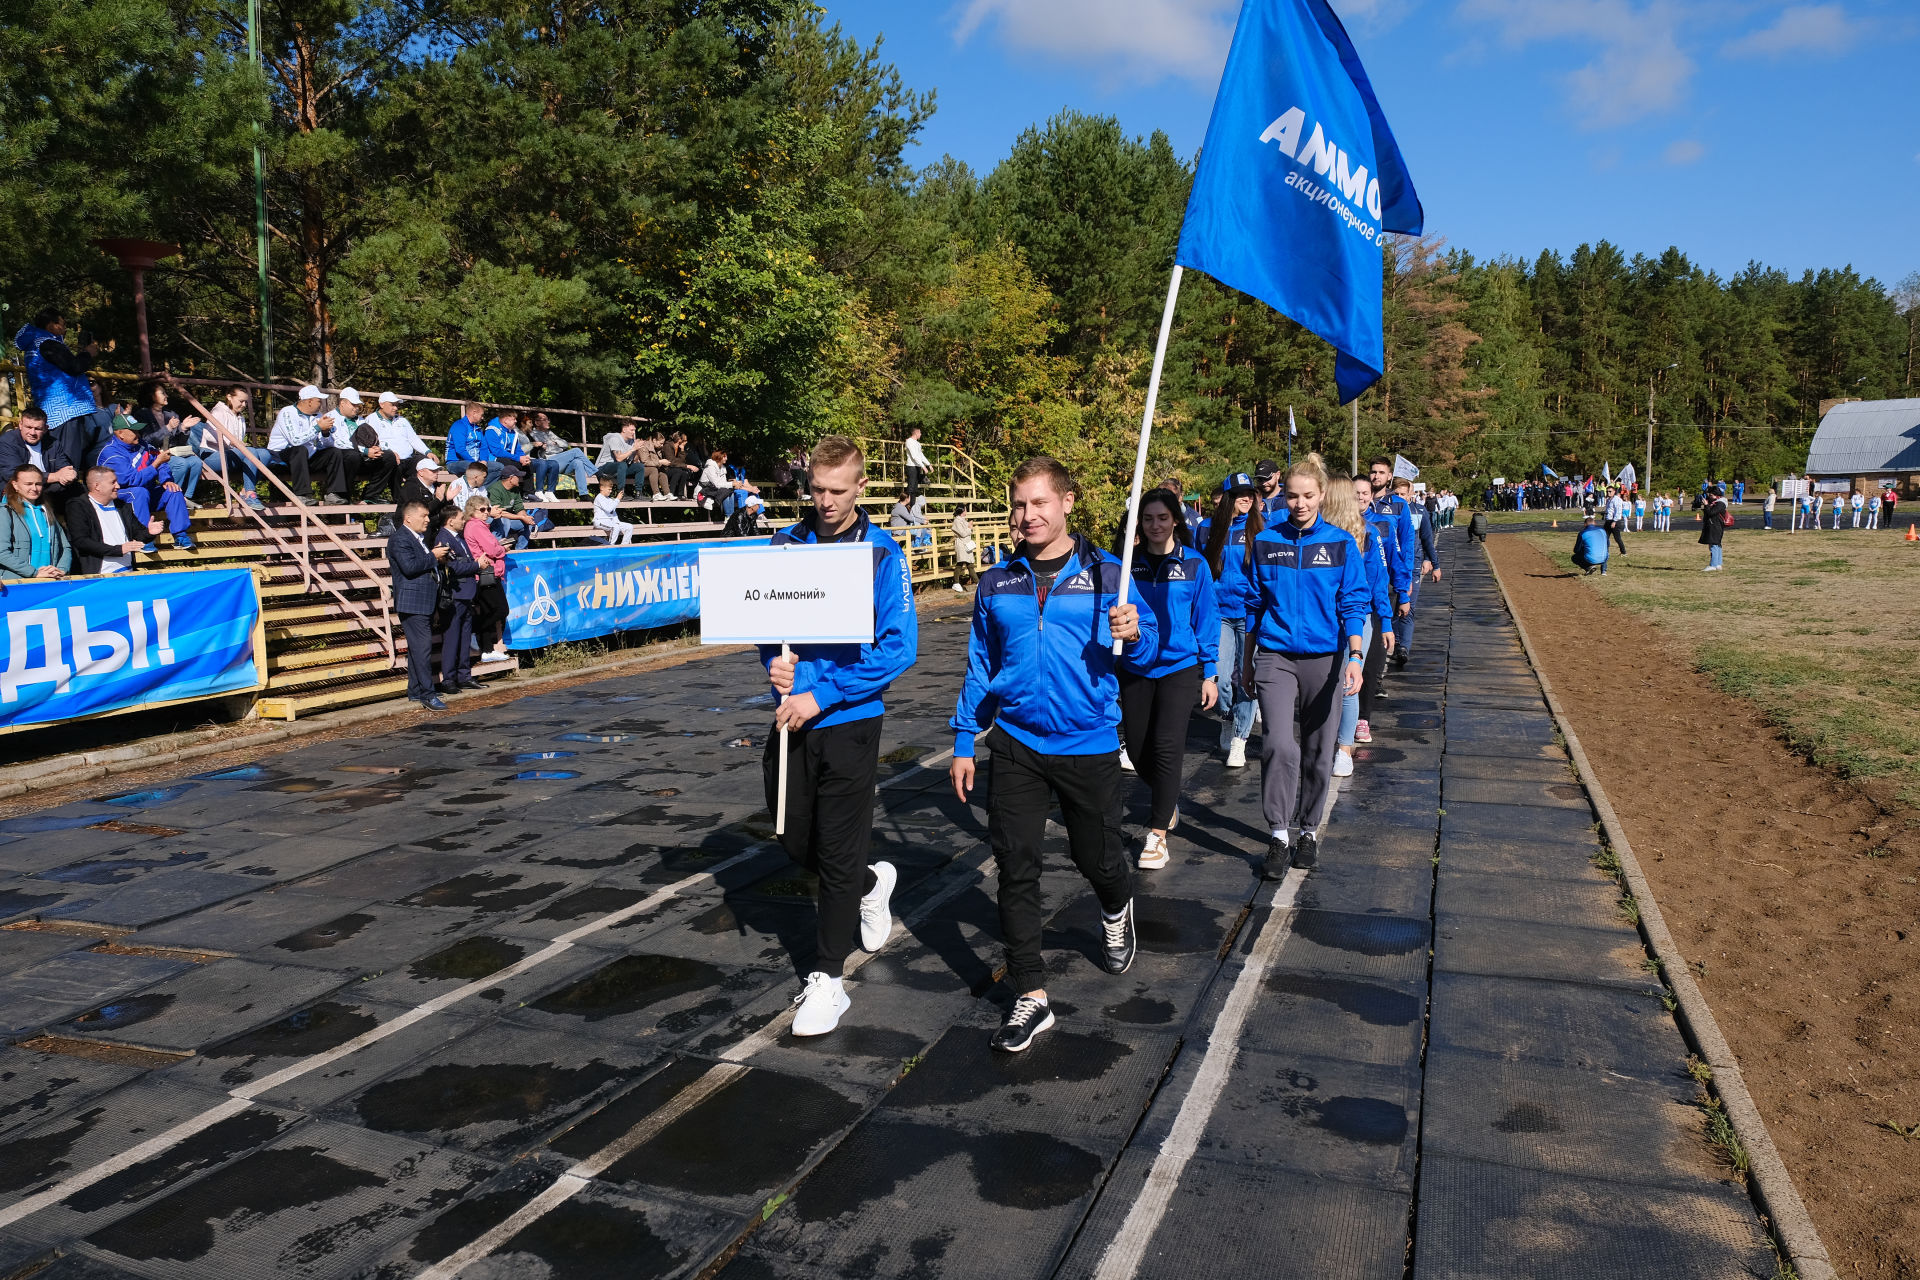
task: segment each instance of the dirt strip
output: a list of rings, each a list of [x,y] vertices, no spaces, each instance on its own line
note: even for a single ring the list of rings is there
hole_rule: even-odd
[[[1608,603],[1518,538],[1499,537],[1487,544],[1542,662],[1630,838],[1679,944],[1740,1060],[1743,1073],[1841,1275],[1859,1280],[1920,1280],[1920,965],[1920,815],[1881,807],[1862,790],[1803,761],[1749,702],[1724,695],[1694,669],[1688,652],[1649,623]]]

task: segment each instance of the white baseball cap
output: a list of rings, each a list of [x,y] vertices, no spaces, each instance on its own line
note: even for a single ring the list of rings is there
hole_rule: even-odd
[[[360,393],[355,389],[349,386],[341,390],[338,394],[337,399],[342,402],[350,402],[358,405],[364,403]]]
[[[380,394],[377,401],[381,404],[398,404],[402,402],[400,397],[390,391],[385,391]]]
[[[438,462],[430,458],[423,458],[416,466],[416,472],[437,472],[439,468]]]
[[[317,387],[309,384],[300,388],[296,398],[300,400],[324,398],[324,393]]]

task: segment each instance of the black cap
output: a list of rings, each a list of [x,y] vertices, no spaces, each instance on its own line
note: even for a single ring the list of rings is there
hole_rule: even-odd
[[[1257,462],[1254,469],[1254,477],[1259,481],[1263,481],[1277,474],[1280,469],[1279,465],[1272,460],[1262,459]]]
[[[527,473],[525,469],[517,461],[506,460],[501,463],[500,479],[517,478],[524,479]]]

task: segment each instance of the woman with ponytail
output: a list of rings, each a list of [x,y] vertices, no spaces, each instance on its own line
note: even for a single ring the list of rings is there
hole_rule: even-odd
[[[1365,559],[1369,589],[1369,616],[1362,642],[1363,668],[1370,663],[1374,636],[1383,635],[1380,619],[1392,617],[1388,572],[1381,533],[1366,513],[1362,491],[1370,498],[1370,486],[1364,478],[1357,484],[1344,474],[1334,474],[1323,507],[1323,517],[1353,536]],[[1348,777],[1353,773],[1353,751],[1360,712],[1361,693],[1353,692],[1343,694],[1332,777]],[[1392,628],[1384,629],[1384,653],[1391,655],[1396,641]]]
[[[1241,673],[1260,701],[1263,719],[1262,804],[1271,833],[1262,873],[1265,879],[1280,880],[1290,865],[1310,870],[1317,860],[1317,830],[1329,788],[1342,694],[1358,691],[1370,590],[1365,562],[1353,537],[1320,514],[1332,482],[1317,452],[1291,464],[1284,478],[1284,500],[1288,518],[1253,538],[1247,616],[1249,652]]]

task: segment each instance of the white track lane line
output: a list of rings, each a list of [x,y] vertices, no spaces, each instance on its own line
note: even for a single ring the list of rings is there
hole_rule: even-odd
[[[541,950],[507,968],[443,994],[328,1051],[301,1060],[263,1078],[230,1091],[227,1100],[103,1162],[65,1178],[52,1187],[0,1209],[1,1230],[100,1181],[162,1152],[244,1109],[259,1095],[365,1048],[459,1002],[529,970],[570,949],[576,940],[652,909],[774,846],[764,841],[708,869],[678,881],[625,908],[612,912],[560,936]]]
[[[461,1249],[420,1273],[415,1280],[451,1280],[467,1267],[493,1254],[527,1227],[589,1187],[593,1179],[683,1115],[748,1071],[743,1061],[774,1043],[791,1022],[795,1008],[791,1004],[766,1025],[716,1055],[723,1059],[613,1143],[575,1164],[551,1185],[508,1218]],[[900,940],[916,924],[944,903],[967,889],[992,883],[997,874],[989,867],[983,875],[962,875],[920,904],[910,916],[899,918],[879,952],[861,952],[850,959],[853,972]]]
[[[1212,1029],[1205,1058],[1137,1198],[1095,1271],[1095,1280],[1130,1280],[1135,1274],[1224,1089],[1238,1051],[1239,1039],[1267,970],[1291,930],[1296,899],[1308,873],[1291,868],[1273,896],[1272,911]]]

